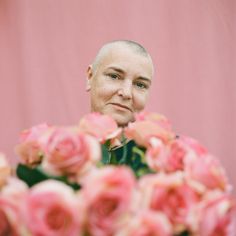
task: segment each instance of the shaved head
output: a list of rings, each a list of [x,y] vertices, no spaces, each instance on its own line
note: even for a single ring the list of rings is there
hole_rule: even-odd
[[[117,40],[106,43],[102,47],[98,52],[92,64],[92,68],[95,72],[100,63],[102,59],[109,51],[115,47],[126,47],[133,51],[134,52],[145,57],[147,57],[152,61],[151,57],[145,48],[140,44],[136,42],[129,40]]]

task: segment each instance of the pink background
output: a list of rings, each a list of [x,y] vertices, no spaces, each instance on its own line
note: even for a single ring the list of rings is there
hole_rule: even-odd
[[[86,73],[87,66],[93,59],[101,45],[108,41],[116,39],[130,39],[139,42],[145,46],[152,56],[156,70],[153,86],[148,106],[149,110],[165,114],[171,121],[176,132],[194,137],[207,147],[212,153],[219,157],[228,172],[231,182],[236,186],[235,164],[236,152],[236,67],[235,63],[236,17],[236,1],[232,0],[121,0],[26,0],[0,0],[0,7],[0,149],[7,154],[9,159],[15,163],[17,159],[12,150],[17,141],[19,132],[24,129],[45,121],[52,124],[75,124],[83,114],[89,112],[89,98],[85,91]]]

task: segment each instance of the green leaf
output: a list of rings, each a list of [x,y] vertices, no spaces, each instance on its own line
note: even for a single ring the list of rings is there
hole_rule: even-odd
[[[110,160],[110,154],[108,148],[106,144],[103,144],[102,147],[102,163],[105,164],[109,164]]]
[[[128,145],[124,145],[122,148],[122,156],[120,160],[119,159],[119,164],[127,164],[128,152]]]
[[[129,164],[131,160],[130,160],[132,156],[132,148],[137,145],[136,144],[132,139],[131,141],[130,141],[126,144],[116,149],[112,150],[111,149],[111,153],[115,155],[116,157],[116,161],[117,159],[118,164],[125,164],[129,165]]]
[[[116,156],[114,152],[110,152],[109,155],[110,155],[110,159],[109,164],[116,165],[118,165],[119,164]]]
[[[176,235],[179,236],[190,236],[190,233],[187,231],[186,231],[182,232],[183,233]]]
[[[17,166],[16,173],[19,179],[23,180],[29,187],[31,187],[36,184],[46,180],[51,179],[57,180],[66,184],[73,188],[75,190],[76,190],[80,189],[80,185],[76,184],[78,183],[73,183],[69,182],[66,176],[54,176],[48,175],[39,168],[41,167],[31,168],[30,168],[22,164],[20,164]]]
[[[48,179],[47,175],[46,177],[42,172],[37,171],[37,169],[35,168],[30,168],[22,164],[19,164],[17,167],[16,172],[17,176],[22,180],[30,187],[40,182]]]
[[[120,147],[109,151],[108,146],[107,144],[102,145],[102,152],[103,156],[102,159],[102,163],[106,165],[108,164],[117,165],[126,165],[130,167],[133,171],[137,178],[149,173],[155,173],[148,166],[145,162],[145,155],[146,149],[137,145],[132,139],[131,141]]]

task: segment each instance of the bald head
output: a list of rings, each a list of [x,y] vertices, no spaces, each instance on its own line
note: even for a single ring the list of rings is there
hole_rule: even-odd
[[[109,42],[103,45],[101,49],[98,52],[92,64],[92,67],[93,71],[97,71],[96,70],[99,65],[101,61],[112,49],[121,47],[125,47],[129,49],[133,52],[145,57],[149,58],[152,64],[152,60],[151,57],[145,48],[140,44],[136,42],[129,40],[117,40],[115,41]],[[154,68],[153,69],[154,71]]]

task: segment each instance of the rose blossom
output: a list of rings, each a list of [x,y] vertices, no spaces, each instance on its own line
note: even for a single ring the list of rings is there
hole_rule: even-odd
[[[234,236],[236,231],[235,225],[236,223],[235,206],[235,202],[232,197],[227,194],[217,191],[213,191],[206,194],[205,199],[193,208],[190,215],[188,219],[192,229],[193,233],[199,236]]]
[[[225,172],[220,163],[217,159],[208,153],[204,147],[200,145],[197,141],[189,137],[182,136],[178,139],[173,140],[167,144],[165,144],[159,139],[154,137],[149,140],[150,145],[146,153],[147,164],[154,170],[159,171],[169,172],[180,171],[178,170],[184,171],[185,176],[188,183],[198,191],[202,193],[208,189],[213,189],[218,188],[222,190],[229,190],[230,188]]]
[[[168,219],[165,215],[160,212],[156,212],[148,210],[147,211],[143,211],[138,213],[131,218],[127,225],[126,225],[120,230],[118,232],[115,236],[144,236],[148,235],[163,236],[171,236],[172,234],[172,227]]]
[[[157,171],[163,170],[161,171],[172,172],[180,170],[183,171],[185,168],[185,160],[192,159],[197,159],[206,154],[207,153],[204,147],[203,147],[195,140],[189,137],[181,136],[180,138],[172,140],[169,143],[165,144],[159,139],[154,137],[149,140],[150,145],[146,153],[147,162],[150,167]]]
[[[9,235],[13,236],[20,235],[26,235],[26,230],[20,216],[20,207],[26,193],[27,193],[28,189],[25,183],[15,178],[9,177],[11,178],[8,178],[6,183],[1,190],[0,197],[0,235]]]
[[[6,182],[6,184],[2,187],[1,191],[0,196],[5,198],[14,203],[19,202],[24,198],[24,196],[27,192],[28,191],[28,187],[25,182],[15,177],[9,177]]]
[[[150,138],[155,137],[159,139],[165,143],[167,143],[175,137],[175,135],[168,124],[169,124],[167,120],[167,119],[162,116],[154,115],[154,114],[149,118],[144,116],[140,115],[141,118],[138,118],[137,121],[128,124],[128,125],[125,129],[125,136],[129,139],[134,139],[140,146],[149,147],[150,143],[149,142]]]
[[[8,177],[9,177],[11,173],[11,169],[9,164],[4,154],[2,153],[0,153],[0,190],[1,188],[4,184],[5,184]]]
[[[204,155],[208,153],[206,148],[203,146],[195,139],[187,136],[181,135],[179,139],[181,142],[181,143],[185,144],[186,147],[188,147],[195,152],[196,155],[200,156]]]
[[[204,155],[200,158],[186,158],[185,163],[186,167],[185,170],[186,174],[186,178],[191,181],[196,181],[204,186],[209,189],[215,189],[217,188],[223,190],[229,190],[230,188],[225,172],[219,161],[213,156],[209,154],[205,155]]]
[[[99,113],[95,112],[87,115],[83,117],[80,121],[79,126],[79,130],[82,132],[89,134],[93,136],[97,139],[99,140],[99,142],[103,143],[107,140],[114,139],[119,136],[122,130],[118,126],[114,119],[111,117],[107,115],[103,115]]]
[[[7,202],[2,200],[0,195],[0,235],[5,236],[3,235],[16,236],[20,235],[17,232],[16,225],[16,221],[13,221],[14,217],[15,218],[17,217],[13,214],[17,214],[17,210],[12,206],[7,203]]]
[[[155,113],[144,111],[141,112],[136,114],[135,117],[135,121],[142,121],[147,120],[153,122],[167,130],[172,131],[171,123],[169,121],[165,116],[161,114]]]
[[[79,134],[76,129],[63,127],[61,128],[56,128],[50,136],[46,145],[45,150],[46,155],[42,165],[44,170],[52,174],[57,175],[68,175],[69,177],[73,177],[81,175],[96,163],[100,159],[101,155],[101,150],[100,146],[98,142],[94,137],[84,134]]]
[[[84,183],[83,181],[82,195],[84,199],[87,211],[87,221],[86,223],[87,227],[87,231],[92,235],[100,236],[104,236],[113,235],[116,230],[121,227],[123,223],[127,218],[131,210],[133,198],[135,182],[135,179],[130,169],[126,167],[114,167],[109,166],[98,169],[85,178]]]
[[[27,130],[22,131],[20,135],[20,143],[15,147],[15,151],[16,153],[20,158],[22,162],[28,166],[34,166],[40,164],[42,160],[44,154],[43,149],[43,144],[45,140],[43,140],[47,137],[47,133],[50,132],[50,126],[44,123],[45,124],[40,124],[31,128]]]
[[[76,196],[73,191],[70,187],[58,181],[52,180],[48,180],[38,184],[31,188],[31,190],[25,199],[24,203],[21,210],[22,216],[27,226],[31,232],[35,236],[39,236],[43,235],[52,236],[63,236],[67,235],[74,236],[81,235],[81,225],[82,212],[81,207],[78,202]]]
[[[189,186],[185,182],[183,173],[179,172],[168,174],[161,173],[145,176],[141,178],[139,182],[140,190],[140,206],[144,207],[144,209],[148,209],[159,212],[160,211],[164,213],[168,218],[174,227],[174,232],[178,233],[186,229],[186,221],[189,211],[192,207],[195,204],[201,199],[196,192]]]

